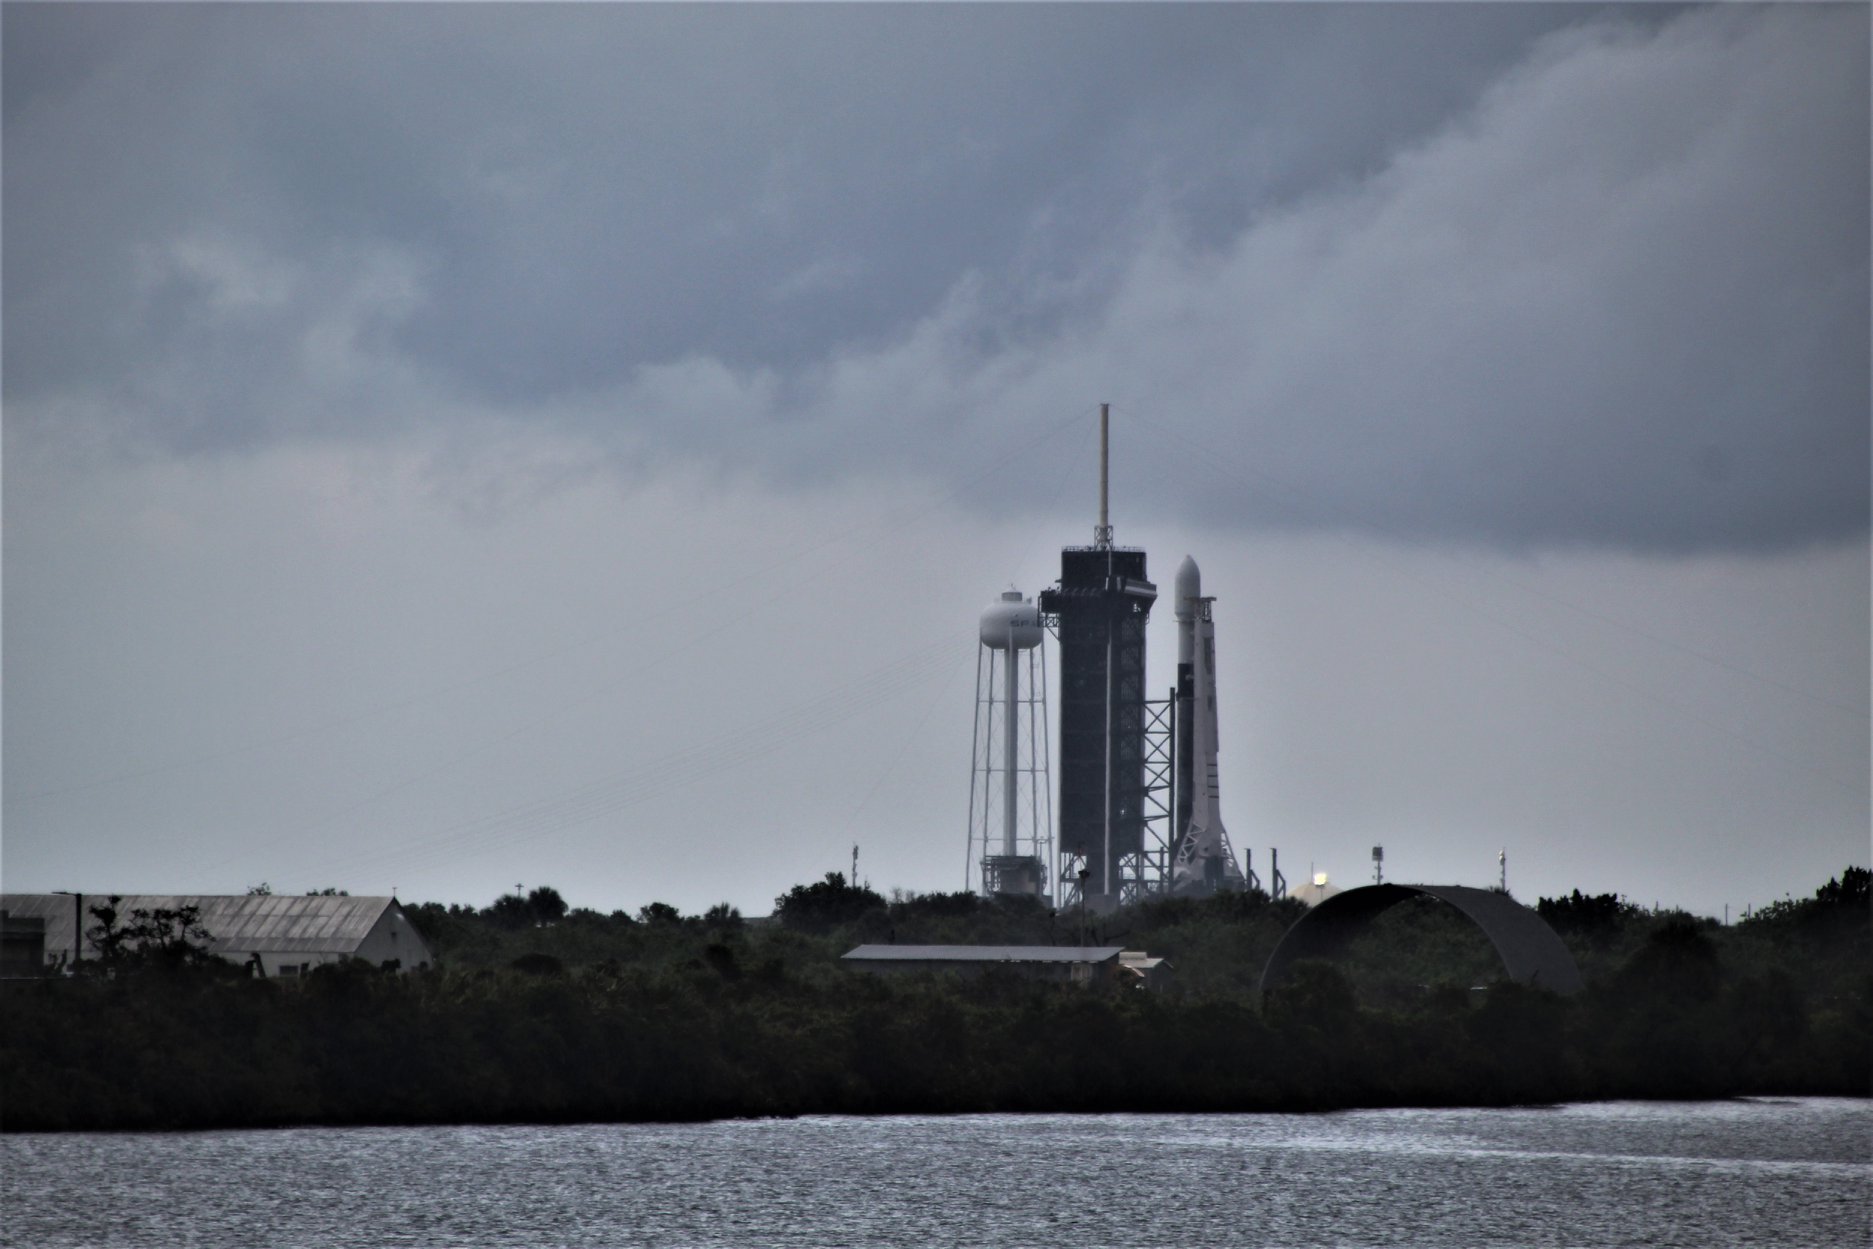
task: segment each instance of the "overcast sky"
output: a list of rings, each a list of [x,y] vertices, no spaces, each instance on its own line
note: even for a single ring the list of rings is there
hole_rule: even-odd
[[[485,905],[503,890],[552,883],[576,906],[769,909],[776,894],[850,862],[878,889],[963,887],[976,616],[1003,589],[1042,590],[1095,523],[1097,403],[1114,405],[1113,519],[1119,542],[1145,547],[1163,594],[1150,636],[1151,686],[1173,683],[1172,571],[1190,553],[1216,601],[1223,815],[1238,851],[1358,884],[1381,843],[1392,880],[1493,884],[1499,850],[1523,899],[1579,888],[1713,913],[1805,893],[1869,852],[1869,22],[1865,5],[327,6],[28,5],[4,7],[4,887],[230,893],[258,883]]]

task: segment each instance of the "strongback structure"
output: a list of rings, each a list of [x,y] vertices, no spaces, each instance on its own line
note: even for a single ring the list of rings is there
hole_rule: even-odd
[[[975,722],[973,735],[968,854],[975,885],[984,896],[1011,895],[1046,898],[1052,850],[1052,800],[1048,784],[1043,630],[1037,608],[1013,589],[983,611],[980,619]]]
[[[1194,560],[1187,555],[1176,574],[1174,610],[1178,631],[1175,815],[1176,847],[1170,870],[1170,887],[1174,892],[1189,895],[1241,889],[1251,884],[1237,864],[1221,818],[1217,750],[1217,718],[1214,633],[1211,611],[1212,598],[1201,595],[1200,573]]]
[[[1059,808],[1060,896],[1065,903],[1081,902],[1097,910],[1109,909],[1138,895],[1147,877],[1145,629],[1157,589],[1148,579],[1144,551],[1114,546],[1108,511],[1108,408],[1101,404],[1100,516],[1092,546],[1062,549],[1060,582],[1040,595],[1039,606],[1057,630],[1060,652]]]

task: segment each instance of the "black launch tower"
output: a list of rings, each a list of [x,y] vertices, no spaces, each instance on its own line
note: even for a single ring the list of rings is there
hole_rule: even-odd
[[[1107,408],[1102,404],[1100,508],[1093,546],[1062,549],[1060,582],[1039,595],[1038,606],[1057,629],[1060,657],[1058,846],[1062,859],[1062,897],[1078,887],[1087,904],[1103,911],[1119,904],[1126,881],[1137,877],[1145,850],[1146,814],[1145,633],[1157,589],[1147,578],[1145,551],[1113,546],[1107,508]]]

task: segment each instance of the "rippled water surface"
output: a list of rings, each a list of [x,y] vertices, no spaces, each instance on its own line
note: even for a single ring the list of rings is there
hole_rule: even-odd
[[[1873,1238],[1873,1107],[1853,1100],[1805,1099],[1684,1104],[1622,1103],[1511,1110],[1389,1110],[1302,1116],[995,1116],[730,1122],[698,1125],[296,1130],[155,1135],[19,1135],[0,1138],[0,1243],[11,1246],[825,1246],[954,1245],[1867,1246]]]

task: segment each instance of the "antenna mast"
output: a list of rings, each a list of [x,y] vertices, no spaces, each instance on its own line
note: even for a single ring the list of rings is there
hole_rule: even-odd
[[[1113,530],[1109,520],[1108,500],[1109,480],[1109,403],[1100,403],[1100,462],[1098,523],[1095,530],[1095,547],[1108,548],[1112,545]]]

